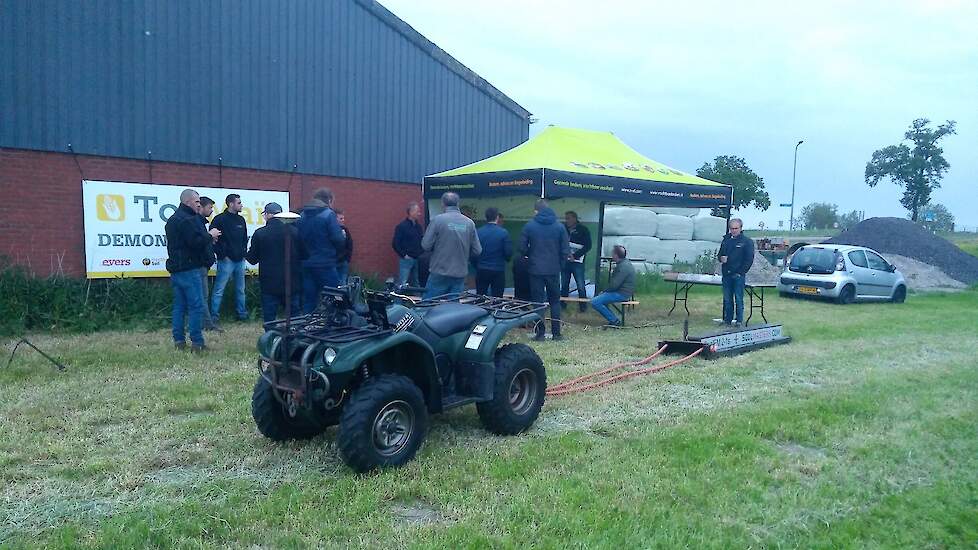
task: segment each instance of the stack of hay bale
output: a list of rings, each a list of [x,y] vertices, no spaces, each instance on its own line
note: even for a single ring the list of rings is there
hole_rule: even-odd
[[[627,249],[629,258],[645,260],[633,263],[639,272],[662,272],[672,270],[676,263],[693,264],[702,254],[715,254],[726,231],[726,219],[709,215],[709,211],[691,208],[643,207],[607,207],[604,216],[602,256],[610,256],[613,245],[620,244]]]

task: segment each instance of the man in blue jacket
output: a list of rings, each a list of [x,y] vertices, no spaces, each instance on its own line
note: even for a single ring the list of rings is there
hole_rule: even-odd
[[[476,286],[478,294],[498,297],[502,297],[506,282],[505,271],[506,263],[511,259],[513,252],[512,243],[507,232],[500,224],[502,216],[496,207],[488,207],[485,212],[485,216],[487,223],[477,230],[477,234],[483,250],[476,260]]]
[[[528,257],[529,261],[530,287],[533,302],[550,302],[551,330],[553,341],[562,340],[560,325],[560,284],[559,280],[563,265],[570,253],[569,238],[567,231],[563,224],[557,223],[557,216],[544,199],[536,201],[534,218],[524,226],[521,237],[520,253]],[[534,340],[542,342],[545,338],[545,327],[543,322],[536,324],[536,333]]]
[[[334,287],[339,285],[339,277],[337,271],[337,260],[341,251],[345,246],[346,240],[336,216],[332,209],[333,193],[327,188],[321,188],[315,192],[312,200],[303,208],[298,223],[298,234],[303,256],[302,266],[304,302],[303,307],[305,313],[311,313],[317,306],[322,288],[328,286]]]

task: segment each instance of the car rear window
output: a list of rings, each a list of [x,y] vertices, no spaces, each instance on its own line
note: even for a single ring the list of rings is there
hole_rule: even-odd
[[[792,257],[789,266],[790,271],[799,272],[828,274],[835,272],[836,260],[836,251],[820,248],[806,248],[798,249]]]

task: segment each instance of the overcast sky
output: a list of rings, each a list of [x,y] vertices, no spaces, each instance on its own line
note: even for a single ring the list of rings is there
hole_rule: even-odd
[[[899,142],[914,117],[958,121],[958,133],[941,142],[952,168],[933,199],[948,206],[962,226],[978,227],[978,211],[974,200],[978,187],[978,1],[860,2],[679,2],[566,0],[550,2],[526,0],[380,0],[388,9],[533,113],[540,120],[530,128],[533,136],[549,124],[612,131],[642,154],[683,171],[694,172],[702,163],[722,154],[741,155],[764,180],[774,205],[767,212],[743,211],[748,228],[763,220],[769,228],[788,218],[788,209],[776,205],[790,202],[793,149],[800,138],[795,213],[812,201],[838,203],[840,211],[865,210],[867,216],[906,216],[899,202],[901,190],[889,182],[871,190],[863,181],[864,166],[874,150]]]

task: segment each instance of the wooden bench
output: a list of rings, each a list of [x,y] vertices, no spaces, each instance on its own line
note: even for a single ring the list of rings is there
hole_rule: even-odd
[[[625,325],[626,312],[629,308],[633,308],[641,303],[633,298],[634,299],[620,302],[614,302],[609,304],[620,316],[622,324]],[[590,298],[568,297],[561,297],[561,302],[574,303],[583,303],[588,304],[592,301]]]

